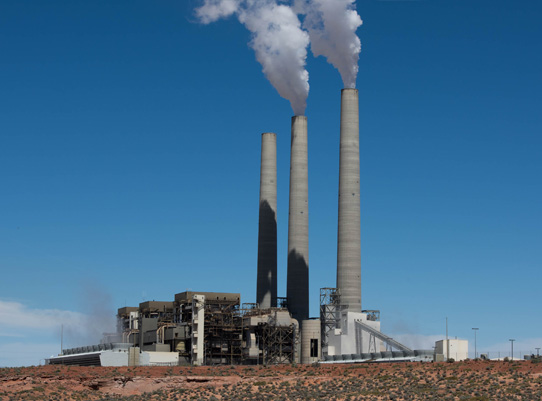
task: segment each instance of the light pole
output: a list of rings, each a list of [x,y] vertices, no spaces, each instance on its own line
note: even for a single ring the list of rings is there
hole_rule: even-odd
[[[514,343],[515,339],[509,339],[509,340],[511,343],[511,359],[513,362],[513,341]]]
[[[475,339],[475,359],[477,359],[477,338],[476,334],[479,329],[480,328],[472,328],[473,331],[474,329]]]

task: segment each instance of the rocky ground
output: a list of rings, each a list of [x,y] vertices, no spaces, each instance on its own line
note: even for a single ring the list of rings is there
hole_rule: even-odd
[[[134,367],[111,368],[48,366],[0,369],[0,400],[212,400],[431,400],[542,400],[542,363],[519,361],[511,362],[467,361],[452,363],[399,363],[277,366],[267,367],[230,366],[212,367]]]

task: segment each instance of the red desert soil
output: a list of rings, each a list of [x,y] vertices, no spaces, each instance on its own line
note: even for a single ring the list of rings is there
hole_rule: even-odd
[[[121,367],[117,368],[91,367],[47,366],[0,369],[0,400],[212,400],[412,400],[542,400],[542,364],[523,361],[507,362],[467,361],[452,363],[399,363],[320,365],[288,365],[264,367],[234,366],[202,367]]]

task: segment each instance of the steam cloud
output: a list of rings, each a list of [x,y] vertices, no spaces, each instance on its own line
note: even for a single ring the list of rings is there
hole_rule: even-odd
[[[316,57],[321,55],[327,58],[328,62],[339,70],[345,88],[355,88],[358,69],[359,54],[361,50],[361,43],[356,33],[357,28],[362,25],[362,21],[355,8],[355,0],[295,0],[296,12],[306,15],[302,26],[309,32],[311,43],[311,50]]]
[[[309,75],[305,68],[309,35],[301,29],[301,23],[292,8],[284,4],[278,4],[276,0],[204,0],[203,5],[196,9],[196,15],[202,23],[207,24],[235,15],[238,19],[252,34],[250,45],[255,51],[258,62],[262,65],[264,74],[282,97],[289,100],[295,115],[304,115],[309,89],[308,79]]]
[[[85,318],[83,325],[86,342],[95,343],[99,343],[104,333],[110,333],[115,331],[115,309],[114,309],[111,295],[101,286],[99,282],[87,279],[83,284],[82,290],[80,294],[82,297],[80,300],[82,309],[85,313]]]

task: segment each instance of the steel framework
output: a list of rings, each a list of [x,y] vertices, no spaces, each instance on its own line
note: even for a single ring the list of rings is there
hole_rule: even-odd
[[[295,360],[296,338],[296,328],[293,324],[289,326],[277,326],[267,323],[260,325],[263,345],[263,360],[264,364],[272,365],[276,364],[293,363]]]
[[[241,363],[242,355],[242,320],[239,311],[239,304],[231,303],[206,303],[205,308],[205,323],[204,327],[205,349],[205,365],[230,364],[237,364]]]
[[[320,289],[320,309],[321,331],[321,335],[322,349],[328,345],[329,333],[333,330],[338,327],[338,323],[340,318],[341,303],[340,302],[340,290],[337,288],[332,288],[329,287]]]
[[[356,328],[356,335],[360,340],[361,345],[362,332],[365,332],[369,334],[369,348],[367,352],[376,352],[380,351],[376,349],[376,339],[380,340],[384,342],[386,346],[386,350],[392,350],[393,348],[402,351],[412,351],[411,349],[400,343],[396,341],[392,338],[360,321],[362,320],[355,320]]]
[[[287,310],[288,306],[287,297],[277,297],[277,307],[280,308],[286,308]]]

